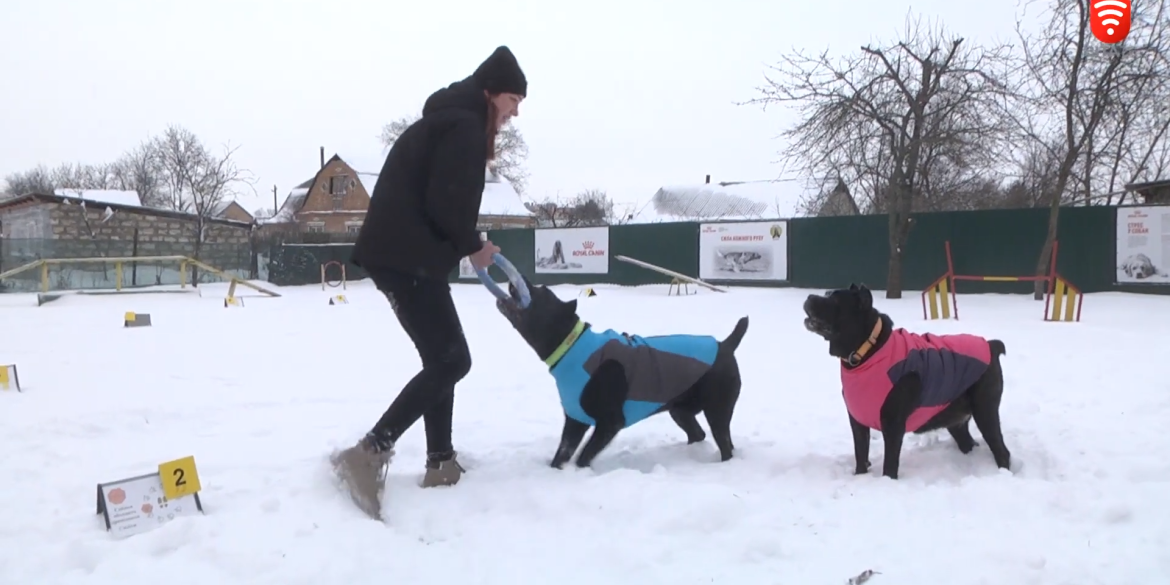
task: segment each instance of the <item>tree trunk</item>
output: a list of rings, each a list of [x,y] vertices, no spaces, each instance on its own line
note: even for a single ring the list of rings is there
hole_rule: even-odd
[[[888,200],[889,211],[888,232],[889,256],[886,292],[886,299],[901,299],[903,290],[902,281],[902,262],[906,244],[911,225],[910,212],[912,208],[912,189],[908,184],[905,173],[895,170],[895,180],[891,182],[890,196]]]
[[[1067,186],[1078,153],[1069,151],[1066,155],[1058,171],[1056,184],[1051,197],[1050,212],[1045,241],[1038,259],[1036,267],[1036,276],[1046,276],[1054,245],[1057,238],[1059,213],[1061,207],[1062,195]],[[1047,283],[1043,281],[1034,281],[1034,300],[1043,300],[1047,289]]]
[[[1050,209],[1050,213],[1045,241],[1038,259],[1036,270],[1036,276],[1046,276],[1047,270],[1057,233],[1057,229],[1061,198],[1057,195]],[[1048,283],[1038,280],[1034,282],[1034,300],[1043,300]]]
[[[902,298],[902,254],[900,248],[894,241],[894,236],[890,237],[890,249],[888,265],[887,286],[886,299],[898,299]]]

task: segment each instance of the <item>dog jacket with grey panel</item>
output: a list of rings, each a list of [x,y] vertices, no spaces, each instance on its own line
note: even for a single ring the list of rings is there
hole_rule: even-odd
[[[920,335],[896,328],[891,334],[887,342],[858,367],[850,369],[843,364],[841,372],[844,398],[848,411],[855,420],[872,429],[881,430],[881,408],[894,384],[909,372],[918,373],[922,383],[922,401],[907,419],[906,432],[916,431],[970,387],[983,375],[991,360],[990,348],[986,339],[969,334],[941,335],[926,334]]]
[[[718,341],[712,336],[678,335],[644,337],[620,333],[610,330],[598,333],[586,328],[550,371],[556,381],[562,405],[567,416],[585,424],[595,425],[594,419],[584,412],[580,404],[581,395],[589,379],[603,361],[614,360],[623,366],[628,386],[628,393],[623,409],[626,428],[650,416],[696,383],[712,366],[718,351]]]

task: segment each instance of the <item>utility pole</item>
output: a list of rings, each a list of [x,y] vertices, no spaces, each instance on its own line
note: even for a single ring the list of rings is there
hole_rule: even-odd
[[[278,210],[277,199],[277,187],[274,183],[273,189],[272,187],[274,206],[273,215],[274,217]]]

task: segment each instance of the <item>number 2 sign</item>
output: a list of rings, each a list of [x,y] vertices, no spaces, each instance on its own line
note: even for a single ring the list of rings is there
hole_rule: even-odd
[[[193,455],[161,464],[159,464],[159,473],[166,498],[173,500],[188,495],[198,493],[201,489],[201,485]]]

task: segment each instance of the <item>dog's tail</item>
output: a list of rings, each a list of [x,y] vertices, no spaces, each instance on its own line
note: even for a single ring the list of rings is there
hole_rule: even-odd
[[[994,339],[988,341],[989,346],[993,357],[997,357],[1001,355],[1006,355],[1006,349],[1005,344],[1000,340]]]
[[[749,319],[745,316],[738,321],[733,331],[726,339],[721,342],[721,346],[732,352],[737,349],[747,331],[749,323]]]

